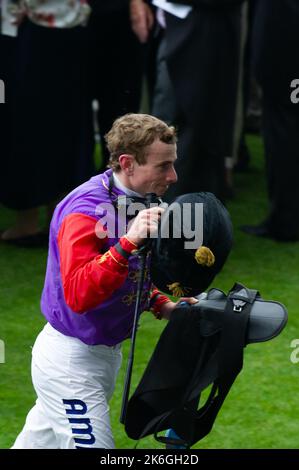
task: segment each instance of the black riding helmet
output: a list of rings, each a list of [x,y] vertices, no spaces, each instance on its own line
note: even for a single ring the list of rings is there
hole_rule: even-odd
[[[162,214],[158,237],[153,240],[152,247],[151,274],[154,285],[162,291],[178,297],[185,296],[195,296],[206,290],[223,267],[232,247],[233,237],[232,223],[228,212],[221,202],[211,193],[205,192],[187,194],[177,197]]]

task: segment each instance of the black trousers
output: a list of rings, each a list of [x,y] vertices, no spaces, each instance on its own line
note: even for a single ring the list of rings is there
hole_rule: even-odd
[[[5,102],[0,105],[0,160],[1,164],[0,175],[0,201],[2,193],[5,193],[10,183],[7,177],[7,171],[10,164],[11,156],[12,128],[12,105],[13,87],[12,83],[14,58],[15,53],[16,39],[5,35],[0,35],[0,79],[4,82]]]
[[[263,132],[265,148],[267,181],[270,205],[270,211],[268,222],[270,231],[274,233],[279,237],[286,239],[298,238],[299,232],[299,186],[298,182],[299,172],[299,104],[288,103],[284,101],[279,102],[277,99],[273,99],[272,95],[268,96],[267,92],[265,87],[263,107]]]
[[[297,0],[289,0],[285,2],[278,0],[259,0],[255,17],[253,35],[253,63],[256,76],[262,88],[263,94],[263,131],[266,159],[266,170],[270,204],[268,220],[269,230],[279,238],[286,240],[299,239],[299,187],[298,183],[299,165],[299,104],[291,103],[291,83],[294,78],[298,78],[299,72],[299,63],[298,54],[294,54],[292,45],[298,43],[299,37],[298,23],[299,19],[299,5]]]

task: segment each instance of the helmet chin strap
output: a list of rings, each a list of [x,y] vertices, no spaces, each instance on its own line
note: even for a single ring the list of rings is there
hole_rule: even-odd
[[[128,207],[132,204],[141,204],[147,208],[151,207],[151,204],[156,204],[160,205],[162,202],[161,198],[157,197],[157,195],[153,192],[147,192],[144,197],[140,196],[120,195],[118,196],[112,191],[115,186],[113,177],[112,173],[109,178],[109,186],[108,188],[109,196],[112,202],[113,206],[117,209],[124,206]],[[150,185],[153,186],[154,182]]]

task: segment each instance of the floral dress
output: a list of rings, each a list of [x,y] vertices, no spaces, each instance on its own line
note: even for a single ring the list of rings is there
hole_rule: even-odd
[[[85,24],[89,16],[90,10],[87,0],[8,0],[8,8],[12,15],[19,18],[25,15],[33,22],[41,26],[61,28],[70,28],[81,24]]]

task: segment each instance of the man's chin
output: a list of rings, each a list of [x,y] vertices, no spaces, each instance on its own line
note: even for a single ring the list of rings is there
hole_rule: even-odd
[[[166,192],[168,190],[169,186],[167,186],[169,185],[165,186],[162,188],[158,189],[156,193],[158,197],[159,197],[163,196]]]

